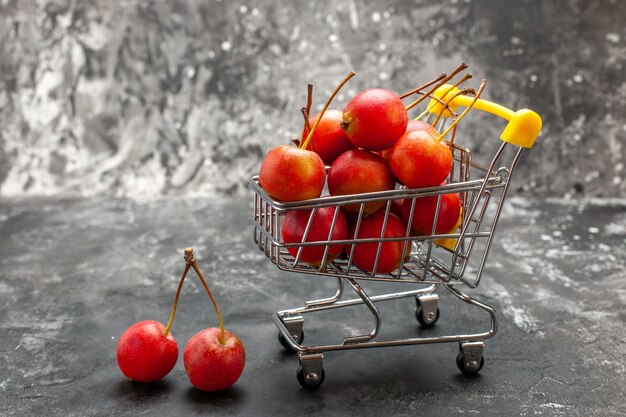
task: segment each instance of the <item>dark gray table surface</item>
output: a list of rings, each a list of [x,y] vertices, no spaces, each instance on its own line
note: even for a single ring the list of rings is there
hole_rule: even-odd
[[[50,199],[0,199],[0,414],[4,416],[58,415],[226,415],[259,416],[280,415],[439,416],[455,414],[506,416],[511,415],[623,416],[626,412],[626,306],[626,201],[604,200],[592,202],[509,199],[480,287],[470,293],[497,308],[499,333],[486,342],[485,366],[477,378],[461,376],[454,361],[458,347],[452,344],[331,352],[325,358],[326,382],[316,393],[302,390],[296,380],[297,356],[285,353],[277,342],[271,313],[335,291],[333,279],[284,273],[275,268],[252,244],[248,200],[227,200],[170,198],[149,201]],[[115,349],[118,338],[131,323],[148,318],[166,322],[178,279],[183,267],[182,248],[194,245],[201,266],[214,290],[224,314],[226,326],[243,340],[247,351],[247,365],[239,382],[226,392],[207,394],[193,389],[186,378],[181,356],[174,370],[162,382],[144,385],[127,382],[116,366]],[[421,330],[413,317],[414,302],[406,299],[381,304],[384,336],[401,337],[484,329],[485,318],[442,291],[441,317],[435,329]],[[195,278],[186,282],[173,329],[180,348],[197,331],[217,324],[209,301]],[[362,306],[306,318],[306,339],[337,341],[341,336],[367,330],[372,319]],[[407,284],[366,285],[369,290],[405,290]]]

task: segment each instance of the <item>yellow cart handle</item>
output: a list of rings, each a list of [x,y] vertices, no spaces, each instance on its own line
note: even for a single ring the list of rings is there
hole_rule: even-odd
[[[527,109],[521,109],[517,111],[513,111],[499,104],[479,98],[474,105],[473,108],[499,116],[509,122],[499,138],[504,141],[519,146],[528,148],[532,147],[542,128],[542,121],[540,116],[534,111]],[[444,84],[433,93],[435,97],[445,102],[445,101],[459,92],[458,88],[448,84]],[[468,107],[475,98],[472,96],[460,94],[456,96],[450,101],[449,106],[455,113],[458,106]],[[434,114],[438,114],[443,111],[443,115],[447,117],[451,116],[450,110],[443,108],[442,104],[435,99],[431,99],[428,107],[428,111]]]

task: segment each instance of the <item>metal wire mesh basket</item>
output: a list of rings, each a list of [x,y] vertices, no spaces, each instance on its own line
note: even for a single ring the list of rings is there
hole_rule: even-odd
[[[483,340],[494,335],[496,331],[495,310],[461,292],[458,285],[474,288],[479,284],[513,172],[524,149],[532,146],[541,128],[541,120],[536,113],[525,109],[514,112],[500,105],[463,93],[454,86],[443,85],[427,94],[431,101],[427,109],[427,121],[434,124],[439,132],[449,129],[451,133],[447,143],[453,154],[453,169],[444,184],[434,187],[413,189],[397,186],[395,190],[339,196],[328,196],[302,201],[285,203],[274,200],[261,188],[257,175],[248,181],[254,195],[252,222],[254,243],[280,270],[337,278],[337,292],[333,297],[307,302],[305,306],[276,313],[273,319],[279,329],[279,338],[284,346],[298,352],[301,366],[298,372],[298,379],[304,388],[316,388],[324,379],[322,361],[324,351],[399,345],[447,342],[460,342],[460,351],[456,361],[463,373],[476,373],[482,366]],[[491,328],[485,332],[474,334],[388,340],[376,340],[382,318],[374,303],[391,299],[416,296],[418,321],[424,326],[432,326],[439,317],[436,288],[442,285],[463,301],[490,313]],[[369,307],[375,319],[375,328],[368,334],[345,337],[339,345],[302,346],[303,313],[342,307],[363,303]],[[485,163],[474,162],[470,151],[456,143],[458,116],[455,109],[460,106],[488,111],[509,121],[501,137],[503,142],[491,159]],[[457,193],[461,206],[461,217],[454,230],[443,233],[437,231],[443,196]],[[437,198],[431,233],[416,236],[410,226],[420,199]],[[365,206],[374,202],[381,204],[384,217],[380,237],[359,238],[359,229],[366,214]],[[308,215],[307,225],[301,242],[286,242],[281,232],[285,217],[291,211],[305,211]],[[364,290],[358,281],[377,281],[420,284],[420,289],[372,296]],[[393,272],[377,273],[382,246],[388,242],[401,242],[404,255]],[[328,238],[312,240],[308,236],[316,211],[329,207],[335,209]],[[410,205],[404,236],[385,237],[385,226],[399,205]],[[354,227],[347,239],[335,240],[331,239],[340,209],[352,206]],[[354,264],[353,258],[356,245],[378,245],[372,268],[363,270]],[[306,247],[324,247],[322,262],[312,264],[302,261],[302,253]],[[344,281],[352,286],[359,298],[350,300],[342,300]],[[346,245],[341,255],[333,258],[330,253],[334,245]]]

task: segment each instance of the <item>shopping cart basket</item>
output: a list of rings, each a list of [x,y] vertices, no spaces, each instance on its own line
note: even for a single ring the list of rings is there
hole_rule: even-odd
[[[425,113],[430,123],[436,124],[439,132],[451,127],[451,137],[446,141],[453,153],[453,169],[447,181],[441,186],[417,189],[400,188],[395,190],[342,196],[327,196],[298,202],[284,203],[273,200],[261,187],[257,176],[251,178],[248,183],[254,194],[253,224],[255,245],[281,270],[336,278],[337,288],[334,296],[306,302],[304,306],[280,311],[272,316],[279,331],[279,341],[287,348],[297,352],[300,364],[296,377],[304,388],[311,389],[320,386],[324,380],[323,358],[325,352],[365,348],[455,342],[459,344],[457,366],[466,374],[476,374],[483,366],[484,340],[494,336],[497,330],[495,309],[461,291],[462,287],[475,288],[479,283],[513,172],[524,149],[532,146],[541,129],[541,119],[534,111],[523,109],[515,112],[495,103],[467,94],[453,86],[445,84],[433,91]],[[443,286],[460,300],[490,314],[490,328],[480,333],[382,340],[378,338],[382,319],[376,303],[412,296],[417,302],[416,318],[423,327],[433,326],[439,317],[437,286]],[[364,303],[374,317],[374,328],[367,334],[346,336],[337,344],[303,345],[304,314],[352,306]],[[473,161],[471,152],[455,142],[457,113],[459,107],[468,110],[472,108],[494,114],[509,122],[501,135],[502,143],[490,162],[483,164]],[[325,207],[338,207],[360,204],[355,233],[348,239],[323,241],[307,242],[306,237],[316,210]],[[411,253],[402,260],[398,269],[390,273],[379,273],[362,270],[352,262],[355,243],[379,243],[373,270],[377,270],[382,243],[399,240]],[[432,234],[411,237],[410,226],[417,199],[431,196],[438,197]],[[460,222],[457,229],[448,233],[435,233],[442,196],[450,193],[458,193],[462,205]],[[364,216],[364,205],[372,202],[384,202],[384,223],[380,238],[357,239],[359,226]],[[302,242],[287,244],[281,236],[281,226],[286,214],[294,210],[310,210],[310,215]],[[385,238],[384,229],[395,201],[411,205],[406,233],[403,237]],[[417,284],[417,289],[371,296],[362,286],[363,281],[380,281],[394,283]],[[314,245],[325,245],[324,257],[320,265],[311,265],[300,260],[302,249]],[[346,244],[345,256],[329,260],[328,252],[330,244]],[[359,298],[344,299],[344,283],[348,283]],[[339,210],[335,210],[334,226]]]

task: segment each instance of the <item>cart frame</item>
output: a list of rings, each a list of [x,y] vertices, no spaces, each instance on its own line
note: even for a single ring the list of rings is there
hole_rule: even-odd
[[[417,189],[402,188],[388,191],[342,196],[331,196],[290,203],[275,202],[261,187],[257,175],[249,180],[249,186],[254,193],[253,222],[253,240],[258,247],[280,270],[336,278],[337,288],[334,296],[305,302],[305,306],[279,311],[272,318],[279,331],[279,340],[285,347],[298,353],[300,365],[296,376],[303,388],[314,389],[321,385],[325,377],[323,366],[324,352],[367,348],[458,342],[457,366],[466,374],[476,374],[483,366],[484,341],[498,332],[495,309],[461,291],[461,287],[476,288],[479,284],[513,173],[525,148],[531,148],[541,129],[541,120],[537,114],[526,109],[515,112],[492,102],[462,94],[454,86],[442,85],[432,93],[428,109],[430,122],[436,117],[438,132],[451,127],[451,139],[447,142],[453,154],[453,169],[446,183],[441,186]],[[440,284],[462,301],[488,313],[490,321],[489,329],[478,333],[377,340],[383,319],[375,303],[414,296],[417,305],[416,318],[423,327],[431,327],[439,319],[438,296],[435,292]],[[510,121],[501,136],[503,142],[487,166],[474,162],[469,150],[454,143],[457,127],[455,122],[457,106],[484,110]],[[373,316],[374,326],[368,334],[346,336],[337,344],[303,345],[304,314],[365,304]],[[417,198],[437,196],[433,226],[430,235],[411,236],[410,228]],[[459,193],[462,206],[460,225],[450,233],[435,233],[443,195],[450,193]],[[366,203],[383,202],[385,215],[380,238],[357,238]],[[291,210],[310,210],[309,219],[301,243],[286,243],[281,237],[281,225],[285,215]],[[360,204],[355,231],[351,239],[330,240],[340,206]],[[384,232],[394,201],[410,202],[411,206],[405,236],[390,238],[384,237]],[[376,272],[382,245],[394,241],[403,243],[403,252],[410,249],[410,255],[402,259],[397,270],[386,274]],[[336,207],[328,240],[309,242],[307,237],[316,210],[323,207]],[[362,270],[353,264],[354,243],[379,243],[372,271]],[[375,295],[368,294],[358,281],[376,281],[417,284],[419,289]],[[321,265],[311,265],[299,260],[304,247],[326,246]],[[338,244],[346,245],[346,257],[330,260],[329,247]],[[343,299],[345,282],[355,291],[359,298]],[[470,261],[479,258],[478,264],[469,268]]]

